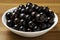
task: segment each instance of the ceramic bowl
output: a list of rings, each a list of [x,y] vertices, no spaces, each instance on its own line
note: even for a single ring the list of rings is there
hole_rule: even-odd
[[[6,22],[6,18],[5,15],[7,12],[11,12],[18,7],[13,7],[15,8],[12,8],[8,10],[3,14],[2,18],[2,22],[5,26],[7,28],[14,33],[16,33],[18,35],[25,37],[35,37],[40,36],[46,33],[52,29],[54,26],[55,28],[55,24],[56,25],[58,21],[58,17],[57,17],[56,13],[54,13],[55,17],[54,19],[54,23],[51,27],[41,31],[31,32],[25,32],[16,30],[7,26]]]

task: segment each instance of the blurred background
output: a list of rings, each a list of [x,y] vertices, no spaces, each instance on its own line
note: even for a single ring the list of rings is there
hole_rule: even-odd
[[[0,40],[60,40],[60,0],[0,0]],[[41,36],[34,38],[25,38],[17,35],[13,33],[5,27],[2,23],[1,18],[4,12],[9,9],[13,7],[15,7],[21,4],[26,4],[27,2],[31,2],[31,3],[40,5],[45,6],[47,6],[55,12],[56,12],[57,16],[58,14],[59,19],[58,24],[51,30],[47,33],[42,36]]]
[[[60,3],[60,0],[7,0],[3,1],[5,0],[0,0],[0,3],[25,3],[29,2],[38,3]]]

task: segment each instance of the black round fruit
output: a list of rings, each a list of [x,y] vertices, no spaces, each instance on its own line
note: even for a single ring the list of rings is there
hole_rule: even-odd
[[[50,27],[54,24],[54,20],[55,16],[53,11],[52,11],[47,7],[39,6],[35,4],[33,4],[29,2],[24,6],[25,5],[19,5],[19,7],[17,7],[17,8],[12,11],[14,12],[7,12],[5,16],[7,21],[6,24],[10,27],[14,29],[19,31],[32,32],[44,30]]]
[[[32,5],[32,3],[28,2],[26,5],[26,7],[31,7]]]
[[[12,20],[7,20],[7,22],[6,22],[9,27],[13,27],[14,23],[13,24]]]
[[[7,12],[6,14],[6,18],[7,20],[11,19],[12,13],[11,12]]]
[[[19,23],[19,18],[15,18],[14,21],[15,24]]]

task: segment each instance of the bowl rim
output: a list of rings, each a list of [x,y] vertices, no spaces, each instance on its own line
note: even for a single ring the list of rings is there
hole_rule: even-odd
[[[5,20],[3,20],[6,13],[12,11],[13,8],[13,10],[17,8],[18,7],[14,7],[10,9],[9,9],[6,11],[5,12],[2,16],[2,23],[9,29],[17,32],[28,33],[34,33],[41,32],[45,31],[50,30],[58,23],[58,17],[54,11],[55,19],[54,17],[55,21],[54,24],[50,27],[46,29],[40,31],[30,32],[19,31],[7,26],[7,24],[3,21]],[[50,11],[51,11],[51,10],[50,9]]]

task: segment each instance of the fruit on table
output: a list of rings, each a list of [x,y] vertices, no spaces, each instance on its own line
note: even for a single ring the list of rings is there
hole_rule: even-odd
[[[54,13],[55,12],[51,11],[48,7],[39,6],[35,4],[29,3],[29,2],[25,5],[27,6],[21,5],[19,5],[15,10],[14,8],[13,12],[7,12],[6,15],[6,20],[7,20],[6,24],[10,27],[19,31],[31,32],[40,31],[48,28],[53,25],[54,21],[54,16],[55,18]]]

